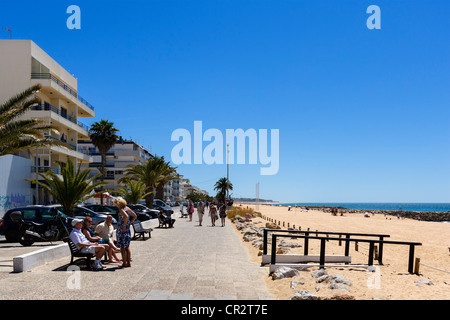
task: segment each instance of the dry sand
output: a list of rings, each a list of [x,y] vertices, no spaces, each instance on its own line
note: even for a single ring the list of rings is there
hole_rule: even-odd
[[[365,268],[351,267],[326,267],[328,274],[340,274],[350,280],[352,284],[348,291],[328,289],[325,284],[317,284],[311,273],[316,267],[309,268],[293,278],[274,280],[270,277],[268,267],[266,280],[268,288],[277,299],[290,300],[297,290],[308,290],[321,297],[331,297],[338,294],[348,294],[359,300],[385,299],[390,300],[446,300],[450,299],[450,238],[450,223],[426,222],[408,219],[397,219],[396,217],[377,214],[368,218],[360,214],[344,214],[344,216],[336,216],[317,210],[302,210],[298,208],[289,212],[287,207],[266,206],[260,205],[258,210],[264,216],[285,223],[285,230],[288,224],[296,228],[334,232],[345,232],[387,234],[391,236],[385,240],[420,242],[423,246],[416,246],[415,256],[420,258],[420,270],[418,275],[408,273],[409,246],[389,244],[384,244],[383,265],[378,265],[378,261],[373,261],[378,271],[370,273]],[[353,242],[350,246],[351,265],[363,264],[368,265],[368,243],[360,243],[356,252]],[[344,255],[344,243],[340,247],[337,241],[327,241],[326,246],[326,254]],[[247,248],[253,262],[260,264],[262,259],[258,254],[259,250],[249,242],[243,242]],[[320,248],[320,240],[310,240],[309,250],[310,254],[319,254]],[[288,253],[303,253],[303,239],[287,241],[300,243],[302,247],[294,249]],[[261,218],[255,218],[252,222],[259,222],[258,227],[264,226],[268,221]],[[297,281],[303,283],[291,289],[291,281]],[[429,280],[432,284],[419,284],[417,280]],[[255,207],[243,203],[243,207]],[[437,270],[430,267],[441,269]]]

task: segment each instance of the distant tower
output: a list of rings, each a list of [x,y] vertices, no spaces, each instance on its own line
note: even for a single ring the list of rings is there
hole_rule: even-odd
[[[256,210],[259,210],[259,187],[260,183],[258,183],[260,182],[256,183]]]

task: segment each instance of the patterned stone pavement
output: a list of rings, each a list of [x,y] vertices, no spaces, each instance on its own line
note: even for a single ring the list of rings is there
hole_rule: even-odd
[[[145,241],[135,240],[131,242],[132,260],[132,268],[119,269],[117,264],[107,264],[103,271],[87,271],[82,263],[71,271],[66,270],[71,257],[56,260],[22,273],[0,273],[0,299],[88,299],[165,300],[195,300],[199,299],[226,300],[269,300],[274,299],[267,290],[264,280],[268,270],[250,261],[247,251],[228,220],[226,227],[212,226],[208,218],[200,228],[195,214],[192,222],[188,222],[186,218],[177,218],[174,228],[167,229],[155,227],[151,238]]]

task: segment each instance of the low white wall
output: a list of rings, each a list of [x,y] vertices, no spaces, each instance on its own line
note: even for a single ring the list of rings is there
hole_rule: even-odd
[[[47,263],[51,261],[65,257],[70,255],[70,250],[67,243],[62,244],[42,249],[19,256],[13,258],[13,272],[23,272],[30,269]]]

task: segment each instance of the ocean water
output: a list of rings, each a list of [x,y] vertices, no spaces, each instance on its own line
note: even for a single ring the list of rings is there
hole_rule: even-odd
[[[349,209],[372,210],[392,210],[415,211],[440,212],[446,212],[450,211],[450,203],[278,203],[282,205],[299,206],[316,206],[341,207]]]

